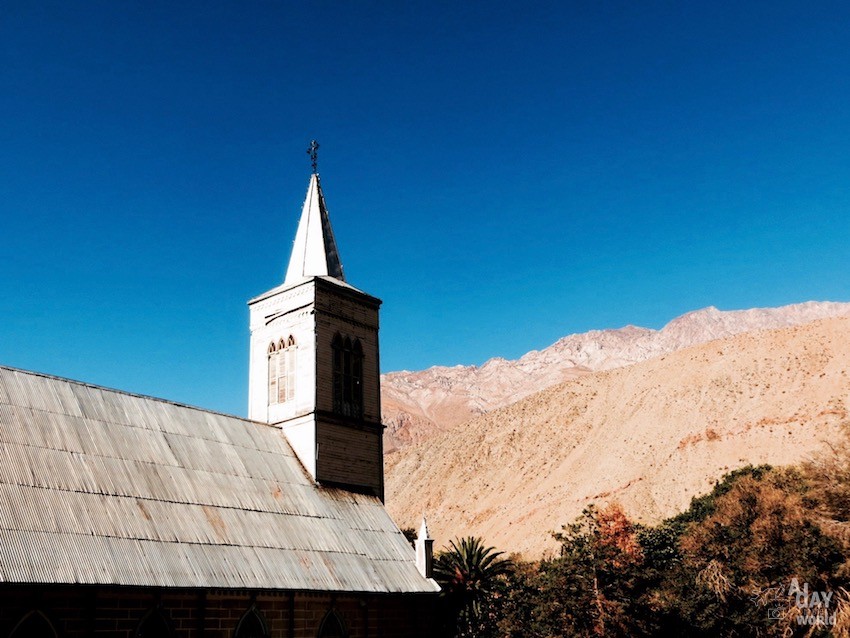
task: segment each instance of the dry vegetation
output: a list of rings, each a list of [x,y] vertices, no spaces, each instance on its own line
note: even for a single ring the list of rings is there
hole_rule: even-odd
[[[479,598],[474,612],[467,606],[462,633],[447,615],[446,635],[486,638],[554,638],[564,636],[742,636],[779,637],[850,636],[850,543],[844,534],[832,533],[848,522],[846,505],[850,487],[850,422],[829,451],[801,465],[783,468],[747,466],[725,476],[709,493],[694,499],[686,510],[655,525],[635,524],[616,503],[599,510],[591,506],[553,537],[559,546],[558,554],[533,562],[514,561],[513,569],[486,584],[487,595]]]

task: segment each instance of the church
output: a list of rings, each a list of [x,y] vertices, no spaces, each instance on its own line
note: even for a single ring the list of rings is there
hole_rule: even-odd
[[[81,637],[160,638],[346,638],[434,636],[438,587],[430,576],[431,542],[424,524],[415,551],[384,509],[383,445],[380,405],[378,319],[381,301],[346,282],[316,167],[314,142],[312,172],[284,283],[250,300],[249,419],[0,365],[0,638],[74,638]]]

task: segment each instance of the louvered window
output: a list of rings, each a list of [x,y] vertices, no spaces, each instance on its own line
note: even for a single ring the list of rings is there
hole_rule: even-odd
[[[345,416],[363,418],[363,389],[362,385],[363,367],[363,351],[359,339],[352,340],[349,336],[343,337],[338,332],[332,341],[333,361],[333,385],[334,411]]]
[[[295,396],[296,358],[296,344],[293,337],[289,336],[287,340],[281,339],[277,344],[271,343],[268,350],[269,404],[283,403],[293,400]]]

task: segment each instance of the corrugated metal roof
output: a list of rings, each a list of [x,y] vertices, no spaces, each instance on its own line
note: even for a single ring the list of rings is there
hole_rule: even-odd
[[[0,366],[0,582],[115,584],[139,586],[241,588],[377,592],[434,592],[438,587],[417,572],[414,552],[376,497],[316,485],[305,472],[279,428],[165,401]]]

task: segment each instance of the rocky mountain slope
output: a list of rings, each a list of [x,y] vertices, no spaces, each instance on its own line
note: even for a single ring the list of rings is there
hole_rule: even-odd
[[[476,416],[507,405],[541,390],[595,371],[612,369],[643,361],[712,340],[756,330],[803,324],[821,318],[850,315],[850,303],[809,302],[776,308],[765,308],[735,311],[721,311],[712,307],[688,313],[673,320],[660,330],[630,326],[613,330],[599,330],[564,337],[542,351],[532,351],[515,361],[494,357],[481,366],[434,367],[418,372],[393,372],[382,376],[382,402],[383,418],[388,427],[385,437],[385,449],[389,451],[425,440],[432,435],[453,427]]]
[[[748,463],[795,464],[837,435],[848,419],[850,387],[850,318],[823,319],[806,325],[744,333],[684,349],[624,367],[624,363],[684,342],[747,325],[753,315],[737,315],[741,322],[711,309],[679,318],[653,338],[649,331],[631,328],[599,334],[595,350],[572,336],[539,353],[531,353],[506,370],[524,370],[531,360],[556,376],[564,369],[545,361],[556,352],[568,352],[576,366],[615,368],[587,374],[529,396],[509,406],[495,409],[462,425],[386,455],[387,505],[400,526],[415,526],[425,512],[439,547],[456,535],[477,534],[501,549],[537,556],[553,548],[549,532],[572,520],[588,503],[618,500],[638,520],[655,521],[686,508],[692,496],[706,491],[722,474]],[[616,357],[599,354],[611,342],[633,344]],[[481,371],[467,370],[465,378],[486,379]],[[805,305],[793,312],[799,318],[812,307]],[[749,311],[763,318],[770,311]]]

